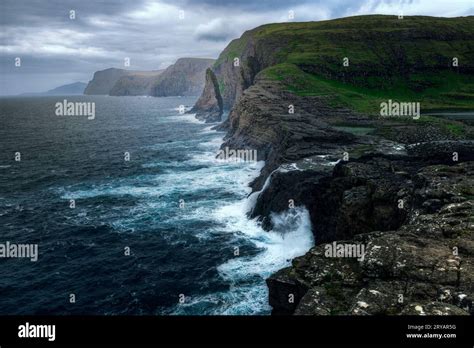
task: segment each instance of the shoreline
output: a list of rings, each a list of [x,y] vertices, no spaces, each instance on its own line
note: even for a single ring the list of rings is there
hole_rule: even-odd
[[[447,218],[445,209],[455,202],[450,198],[464,195],[456,208],[461,217],[461,225],[469,230],[467,217],[474,212],[472,199],[445,182],[442,187],[451,193],[438,204],[433,206],[434,192],[420,197],[418,191],[419,173],[426,173],[425,185],[438,185],[436,170],[440,168],[449,173],[449,178],[469,186],[471,166],[474,156],[474,141],[453,139],[441,132],[429,132],[412,124],[413,134],[408,135],[404,127],[388,137],[377,134],[353,134],[336,129],[339,119],[351,119],[351,127],[373,124],[377,130],[392,121],[374,120],[348,111],[328,107],[320,100],[309,97],[298,97],[283,91],[279,85],[259,76],[230,111],[229,118],[214,128],[227,131],[222,148],[256,148],[266,162],[260,174],[250,185],[255,205],[249,217],[257,220],[268,233],[274,228],[271,216],[288,212],[288,199],[292,199],[297,207],[305,207],[309,212],[316,244],[306,250],[305,255],[293,258],[290,266],[277,271],[266,280],[273,314],[327,315],[388,314],[409,314],[419,307],[431,314],[465,314],[471,310],[464,293],[450,297],[439,305],[436,293],[447,291],[455,295],[456,283],[447,282],[446,286],[436,278],[428,278],[417,283],[415,274],[410,276],[409,292],[399,290],[404,273],[395,266],[387,266],[396,244],[400,246],[402,254],[394,259],[409,263],[405,248],[412,248],[411,234],[418,228],[421,219],[427,219],[434,224]],[[354,263],[351,258],[324,258],[324,244],[333,242],[363,244],[368,256]],[[441,255],[448,241],[437,235],[419,237]],[[289,117],[288,127],[282,111],[290,101],[299,105],[298,119]],[[411,291],[423,286],[431,288],[425,298],[412,297]],[[405,303],[394,307],[389,300],[397,297],[402,291]],[[414,255],[428,262],[438,262],[436,257],[423,255],[422,250]],[[387,267],[394,269],[393,279],[387,282],[383,275]],[[278,130],[275,137],[268,139],[269,123]],[[381,254],[374,251],[378,244],[388,245],[388,249]],[[274,95],[266,100],[260,99],[261,92]],[[453,231],[454,235],[467,243],[462,234]],[[452,157],[454,151],[460,156],[454,161]],[[468,283],[463,282],[460,288],[463,292]],[[291,170],[279,171],[282,165]],[[450,263],[459,262],[447,256]],[[378,295],[374,296],[369,290],[374,290]],[[422,140],[412,144],[412,139]],[[287,302],[290,295],[294,302]],[[314,120],[315,112],[320,118]],[[337,291],[327,289],[335,286]],[[396,242],[389,238],[399,238]],[[339,274],[335,279],[332,273]]]

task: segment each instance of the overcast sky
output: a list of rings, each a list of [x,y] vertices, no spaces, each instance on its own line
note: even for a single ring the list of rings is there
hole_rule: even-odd
[[[88,82],[95,71],[111,67],[124,68],[124,58],[129,57],[131,65],[128,69],[139,70],[153,70],[167,67],[180,57],[205,57],[216,58],[229,41],[240,36],[244,31],[262,24],[288,21],[288,13],[291,9],[295,15],[294,21],[308,21],[328,19],[363,14],[397,14],[401,11],[406,15],[427,15],[451,17],[456,16],[474,15],[474,2],[470,0],[415,0],[411,1],[387,0],[311,0],[244,0],[240,1],[196,0],[50,0],[0,0],[0,95],[44,91],[68,83],[79,81]],[[21,67],[15,67],[15,57],[21,57]],[[76,19],[70,19],[70,10],[75,10]]]

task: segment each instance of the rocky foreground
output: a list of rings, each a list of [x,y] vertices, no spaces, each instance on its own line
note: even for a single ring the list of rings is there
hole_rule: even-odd
[[[295,196],[312,195],[306,199],[312,218],[317,245],[305,255],[294,260],[291,267],[281,270],[267,280],[270,292],[270,303],[275,314],[309,314],[314,315],[347,314],[361,315],[366,314],[474,314],[472,303],[474,292],[474,163],[472,157],[474,147],[471,143],[471,162],[453,163],[442,157],[431,160],[406,156],[369,155],[358,160],[338,163],[331,176],[320,179],[318,175],[308,176],[309,185],[299,192],[292,191]],[[352,257],[335,257],[326,253],[328,243],[335,242],[342,245],[348,244],[363,245],[365,253],[363,259]]]
[[[204,91],[192,111],[199,119],[211,122],[225,120],[216,127],[228,131],[222,148],[257,150],[259,159],[266,161],[261,174],[250,186],[259,195],[249,217],[259,219],[266,230],[274,229],[273,214],[301,207],[308,209],[316,245],[304,255],[293,260],[291,265],[268,278],[269,300],[275,314],[322,315],[412,314],[419,315],[473,315],[474,280],[474,128],[466,123],[422,116],[419,121],[408,117],[382,117],[363,111],[378,106],[380,101],[372,96],[385,91],[388,99],[396,95],[397,83],[404,83],[405,90],[422,99],[423,105],[474,107],[471,96],[472,86],[463,82],[472,79],[474,69],[472,52],[460,51],[474,35],[466,24],[474,18],[443,19],[413,16],[409,21],[397,22],[389,16],[365,16],[318,23],[276,24],[256,28],[230,43],[207,74]],[[454,78],[458,80],[449,92],[429,94],[436,88],[444,88],[437,74],[451,75],[449,61],[452,54],[444,49],[446,39],[454,43],[467,62]],[[361,61],[350,71],[339,65],[339,59],[350,54]],[[418,73],[430,77],[423,81],[411,78]],[[427,50],[409,50],[422,44]],[[362,84],[365,89],[355,90]]]

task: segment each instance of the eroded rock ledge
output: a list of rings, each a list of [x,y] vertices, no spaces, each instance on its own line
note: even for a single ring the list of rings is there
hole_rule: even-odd
[[[314,231],[318,244],[305,255],[294,260],[291,267],[279,271],[267,280],[274,314],[305,314],[309,315],[356,314],[473,314],[472,300],[474,295],[474,165],[472,161],[453,165],[424,163],[386,158],[375,157],[356,162],[340,163],[326,183],[319,186],[319,193],[310,208],[315,221]],[[352,258],[332,258],[325,255],[325,244],[334,241],[341,244],[349,243],[365,245],[365,257],[363,261]],[[288,300],[291,293],[296,298],[292,304]],[[399,208],[399,202],[403,202],[403,207]]]

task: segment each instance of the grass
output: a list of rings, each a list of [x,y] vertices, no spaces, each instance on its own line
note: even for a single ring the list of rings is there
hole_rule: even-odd
[[[423,115],[417,120],[413,121],[421,125],[426,124],[435,124],[441,129],[447,133],[450,133],[455,136],[462,137],[467,136],[467,127],[464,123],[457,121],[433,116]]]
[[[446,129],[451,133],[454,135],[461,137],[465,135],[466,131],[464,126],[460,124],[446,124]]]
[[[356,135],[364,135],[372,133],[375,129],[376,128],[370,127],[369,127],[349,126],[335,126],[334,128],[338,130],[344,131]]]
[[[374,15],[351,17],[327,21],[268,24],[247,32],[239,39],[232,41],[219,57],[214,67],[231,62],[234,57],[242,57],[242,67],[247,63],[245,51],[251,42],[264,55],[259,59],[264,61],[266,76],[281,81],[287,89],[299,95],[327,96],[331,105],[348,107],[357,111],[374,115],[379,113],[380,103],[389,99],[402,102],[420,102],[422,110],[474,110],[474,17],[442,18],[415,16],[400,20],[395,16]],[[451,66],[454,56],[459,60],[459,67]],[[463,130],[452,125],[450,132],[459,133]],[[344,57],[349,58],[349,67],[344,67],[342,63]]]
[[[474,80],[466,76],[456,76],[457,74],[449,71],[445,71],[430,77],[431,85],[424,90],[418,91],[407,88],[406,83],[401,80],[397,81],[389,88],[383,88],[375,89],[364,87],[329,79],[302,71],[299,67],[293,64],[283,63],[268,68],[263,72],[266,76],[282,82],[289,91],[301,96],[324,96],[328,97],[330,104],[334,106],[347,107],[359,112],[375,115],[380,113],[380,103],[385,102],[389,99],[402,102],[420,102],[422,111],[435,109],[440,110],[446,109],[469,110],[474,109]],[[458,98],[455,92],[459,90],[473,92],[473,99]],[[419,75],[414,75],[410,77],[415,81],[419,79]]]
[[[238,57],[240,58],[244,49],[247,44],[248,38],[248,33],[246,36],[245,34],[239,39],[233,40],[220,55],[214,64],[215,67],[227,61],[233,61],[234,58]]]

